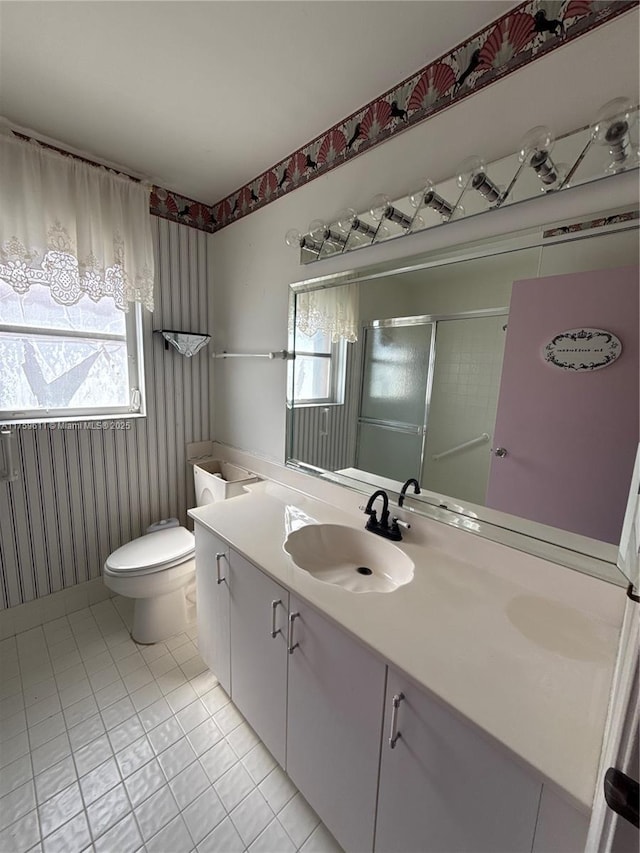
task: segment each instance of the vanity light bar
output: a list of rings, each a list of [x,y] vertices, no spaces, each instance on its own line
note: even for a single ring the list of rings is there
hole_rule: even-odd
[[[572,157],[572,165],[558,162],[551,156],[555,140],[551,130],[544,126],[533,127],[523,138],[518,155],[519,165],[505,189],[488,175],[485,162],[475,154],[467,158],[458,168],[456,180],[461,195],[454,205],[436,191],[431,181],[423,181],[420,189],[410,194],[409,202],[417,210],[414,216],[408,215],[394,205],[388,195],[380,194],[373,199],[368,212],[375,224],[363,221],[353,208],[345,208],[338,216],[334,226],[317,220],[309,226],[307,237],[294,230],[288,231],[284,241],[291,247],[305,250],[318,258],[340,251],[344,252],[376,243],[391,235],[383,223],[385,219],[395,223],[407,233],[422,230],[425,224],[416,213],[421,206],[440,214],[444,222],[449,222],[457,212],[464,215],[460,202],[467,191],[473,190],[483,197],[491,208],[498,208],[507,200],[525,168],[530,167],[536,174],[544,191],[557,191],[567,188],[590,148],[595,144],[607,147],[612,160],[601,173],[586,176],[586,180],[636,167],[640,161],[640,152],[630,130],[638,124],[638,106],[627,98],[621,97],[608,102],[598,112],[590,129],[589,138],[579,154]],[[348,238],[353,233],[370,237],[370,242]],[[303,257],[302,262],[313,260]]]

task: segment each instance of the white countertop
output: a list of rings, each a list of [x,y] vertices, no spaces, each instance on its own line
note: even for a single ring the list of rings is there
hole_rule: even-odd
[[[312,521],[364,527],[365,515],[335,507],[280,484],[264,481],[248,487],[245,495],[188,511],[189,515],[306,602],[318,609],[503,745],[582,808],[591,808],[625,597],[622,588],[425,519],[411,517],[412,527],[397,545],[415,562],[414,580],[390,593],[353,593],[317,580],[294,564],[282,546],[289,531]]]

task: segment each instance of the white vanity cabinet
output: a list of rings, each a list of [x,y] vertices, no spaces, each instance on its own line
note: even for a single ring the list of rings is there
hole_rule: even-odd
[[[233,687],[232,699],[277,761],[285,767],[286,733],[287,656],[286,646],[289,593],[232,549],[230,553],[230,580],[229,585],[231,636],[231,663]]]
[[[287,773],[341,844],[348,851],[371,851],[373,847],[380,741],[386,667],[384,663],[334,624],[291,595],[290,600],[290,640],[293,651],[289,655],[287,735]]]
[[[201,524],[195,524],[195,531],[198,646],[201,658],[216,676],[227,693],[231,693],[230,622],[228,574],[229,568],[229,546]]]
[[[395,853],[401,851],[476,853],[531,853],[542,786],[503,753],[436,701],[389,667],[386,698],[375,848],[376,853]],[[391,748],[390,739],[394,739],[395,747]]]

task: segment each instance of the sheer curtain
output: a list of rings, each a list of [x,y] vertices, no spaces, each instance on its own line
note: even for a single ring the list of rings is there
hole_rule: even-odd
[[[296,327],[311,338],[318,330],[330,335],[333,343],[343,340],[350,342],[357,342],[358,326],[358,284],[352,284],[301,293],[296,294]]]
[[[46,148],[33,141],[22,140],[4,131],[0,137],[0,277],[18,293],[27,293],[33,284],[49,286],[52,300],[64,306],[76,304],[85,295],[95,302],[108,297],[124,312],[133,303],[140,303],[149,310],[153,310],[154,259],[149,210],[150,186],[135,182],[106,168],[89,164]]]

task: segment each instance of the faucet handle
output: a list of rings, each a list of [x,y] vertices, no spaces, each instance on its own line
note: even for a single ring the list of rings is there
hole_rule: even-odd
[[[398,518],[399,517],[393,517],[392,519],[392,523],[397,526],[407,530],[411,528],[411,524]]]

